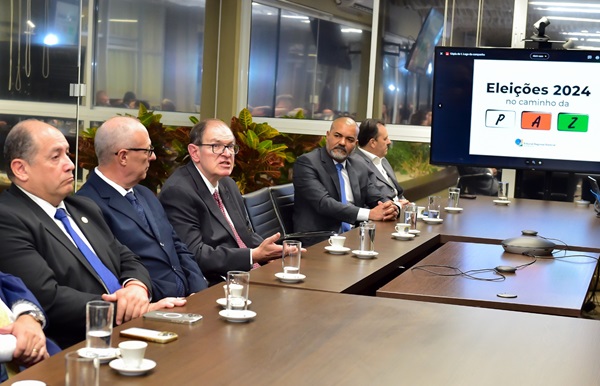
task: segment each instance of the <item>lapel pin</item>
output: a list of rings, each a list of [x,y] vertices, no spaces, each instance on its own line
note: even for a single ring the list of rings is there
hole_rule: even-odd
[[[88,222],[88,221],[87,217],[82,217],[81,220],[82,222],[87,224]]]

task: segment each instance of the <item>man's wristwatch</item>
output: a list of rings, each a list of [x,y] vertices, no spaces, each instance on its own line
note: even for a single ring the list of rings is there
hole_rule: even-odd
[[[18,316],[25,315],[29,315],[35,319],[38,323],[43,326],[45,321],[45,317],[44,317],[43,313],[37,310],[29,310],[24,312],[23,312]]]

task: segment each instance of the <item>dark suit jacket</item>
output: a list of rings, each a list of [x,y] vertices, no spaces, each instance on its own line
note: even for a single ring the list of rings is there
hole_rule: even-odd
[[[13,184],[0,195],[0,243],[2,250],[0,257],[0,270],[20,277],[39,301],[49,320],[47,335],[64,348],[85,339],[86,302],[93,300],[101,300],[101,294],[108,292],[103,283],[86,259],[56,223],[34,202]],[[151,282],[148,272],[136,255],[116,240],[97,205],[87,198],[78,196],[71,196],[64,199],[67,210],[90,243],[100,259],[116,276],[122,282],[130,277],[141,281],[151,290]]]
[[[460,192],[469,194],[494,196],[498,194],[498,182],[495,177],[485,176],[480,176],[464,179],[461,183],[465,191]],[[489,168],[480,167],[458,166],[457,168],[460,176],[480,174],[489,174],[490,172]]]
[[[159,199],[165,210],[172,225],[194,255],[203,272],[211,285],[221,281],[221,276],[226,276],[227,271],[234,270],[250,270],[252,266],[250,256],[250,248],[255,248],[262,242],[262,238],[253,232],[243,204],[243,199],[235,182],[229,177],[222,178],[219,182],[219,193],[237,232],[248,248],[239,248],[235,240],[232,230],[194,164],[190,162],[176,170],[166,181],[159,195]]]
[[[185,284],[186,296],[207,288],[207,283],[192,255],[187,249],[186,245],[180,240],[169,222],[162,206],[154,194],[144,186],[138,185],[133,188],[134,193],[144,210],[151,229],[147,230],[134,208],[129,201],[92,171],[87,181],[77,193],[90,198],[99,206],[109,227],[120,242],[125,245],[141,258],[144,265],[149,270],[155,300],[170,296],[177,296],[175,276],[179,276]]]
[[[375,186],[381,193],[385,197],[391,200],[395,197],[394,187],[397,191],[397,195],[400,200],[403,196],[403,189],[399,184],[396,178],[394,170],[385,158],[382,159],[382,165],[387,174],[390,178],[390,182],[386,179],[368,156],[358,149],[350,157],[365,163],[368,168],[372,171],[375,176]]]
[[[294,217],[294,232],[300,232],[326,230],[338,232],[342,222],[355,223],[360,207],[375,207],[378,201],[389,201],[375,187],[374,182],[375,178],[373,173],[361,162],[349,156],[346,162],[346,166],[354,199],[354,205],[342,204],[341,200],[339,179],[334,162],[323,146],[299,157],[294,164],[293,181],[295,192]],[[311,244],[320,240],[315,239],[306,243]]]

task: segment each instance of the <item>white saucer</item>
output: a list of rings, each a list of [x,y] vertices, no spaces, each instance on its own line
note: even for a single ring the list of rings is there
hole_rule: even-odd
[[[494,204],[499,205],[508,205],[512,202],[509,200],[505,200],[495,199],[497,200],[493,200]]]
[[[424,216],[423,221],[429,224],[435,224],[442,223],[443,221],[443,219],[439,218],[433,218],[425,217]]]
[[[249,310],[221,310],[219,313],[220,316],[231,322],[235,322],[239,323],[248,321],[252,319],[257,315],[256,312]]]
[[[288,274],[281,272],[277,273],[275,273],[275,275],[281,282],[286,283],[295,283],[303,281],[306,277],[305,275],[301,274]]]
[[[329,253],[334,254],[344,254],[350,251],[351,249],[347,247],[340,247],[342,248],[330,246],[326,246],[324,247]]]
[[[90,348],[80,348],[82,349],[77,350],[78,356],[86,358],[92,358],[97,356],[101,364],[107,363],[113,359],[118,358],[120,351],[118,348],[108,348],[104,349]]]
[[[394,232],[396,233],[392,233],[392,237],[396,239],[403,240],[409,240],[415,237],[415,235],[410,233],[402,233]]]
[[[223,307],[226,307],[227,305],[227,299],[225,298],[220,298],[216,300],[217,304],[218,304]],[[247,302],[247,304],[248,306],[252,304],[252,301],[248,299]]]
[[[421,233],[420,230],[416,229],[411,229],[407,232],[411,234],[412,234],[416,235],[415,236],[420,234]]]
[[[353,250],[352,252],[355,256],[359,258],[363,258],[367,259],[376,257],[379,253],[375,251],[369,251]]]
[[[122,359],[115,359],[108,364],[113,369],[117,371],[122,375],[127,376],[133,376],[142,375],[156,367],[156,362],[148,359],[143,359],[143,360],[139,368],[131,368],[125,367]]]
[[[449,212],[454,213],[458,213],[463,211],[463,208],[457,207],[445,207],[444,209]]]

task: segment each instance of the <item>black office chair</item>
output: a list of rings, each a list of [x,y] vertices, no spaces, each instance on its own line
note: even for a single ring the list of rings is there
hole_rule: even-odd
[[[244,202],[248,216],[250,220],[253,230],[263,238],[269,237],[278,232],[284,234],[272,203],[270,192],[268,187],[264,187],[254,192],[248,193],[243,195]]]
[[[275,186],[270,187],[269,191],[272,203],[279,222],[282,228],[286,234],[293,232],[293,221],[294,199],[294,187],[292,183]]]
[[[462,175],[458,178],[456,186],[461,189],[461,194],[485,195],[492,196],[497,195],[498,189],[498,185],[494,176],[490,173],[478,173],[474,174]]]
[[[294,187],[292,183],[284,184],[283,185],[273,186],[269,189],[273,206],[283,232],[283,239],[291,239],[316,238],[324,239],[336,234],[332,231],[293,232],[294,193]]]

